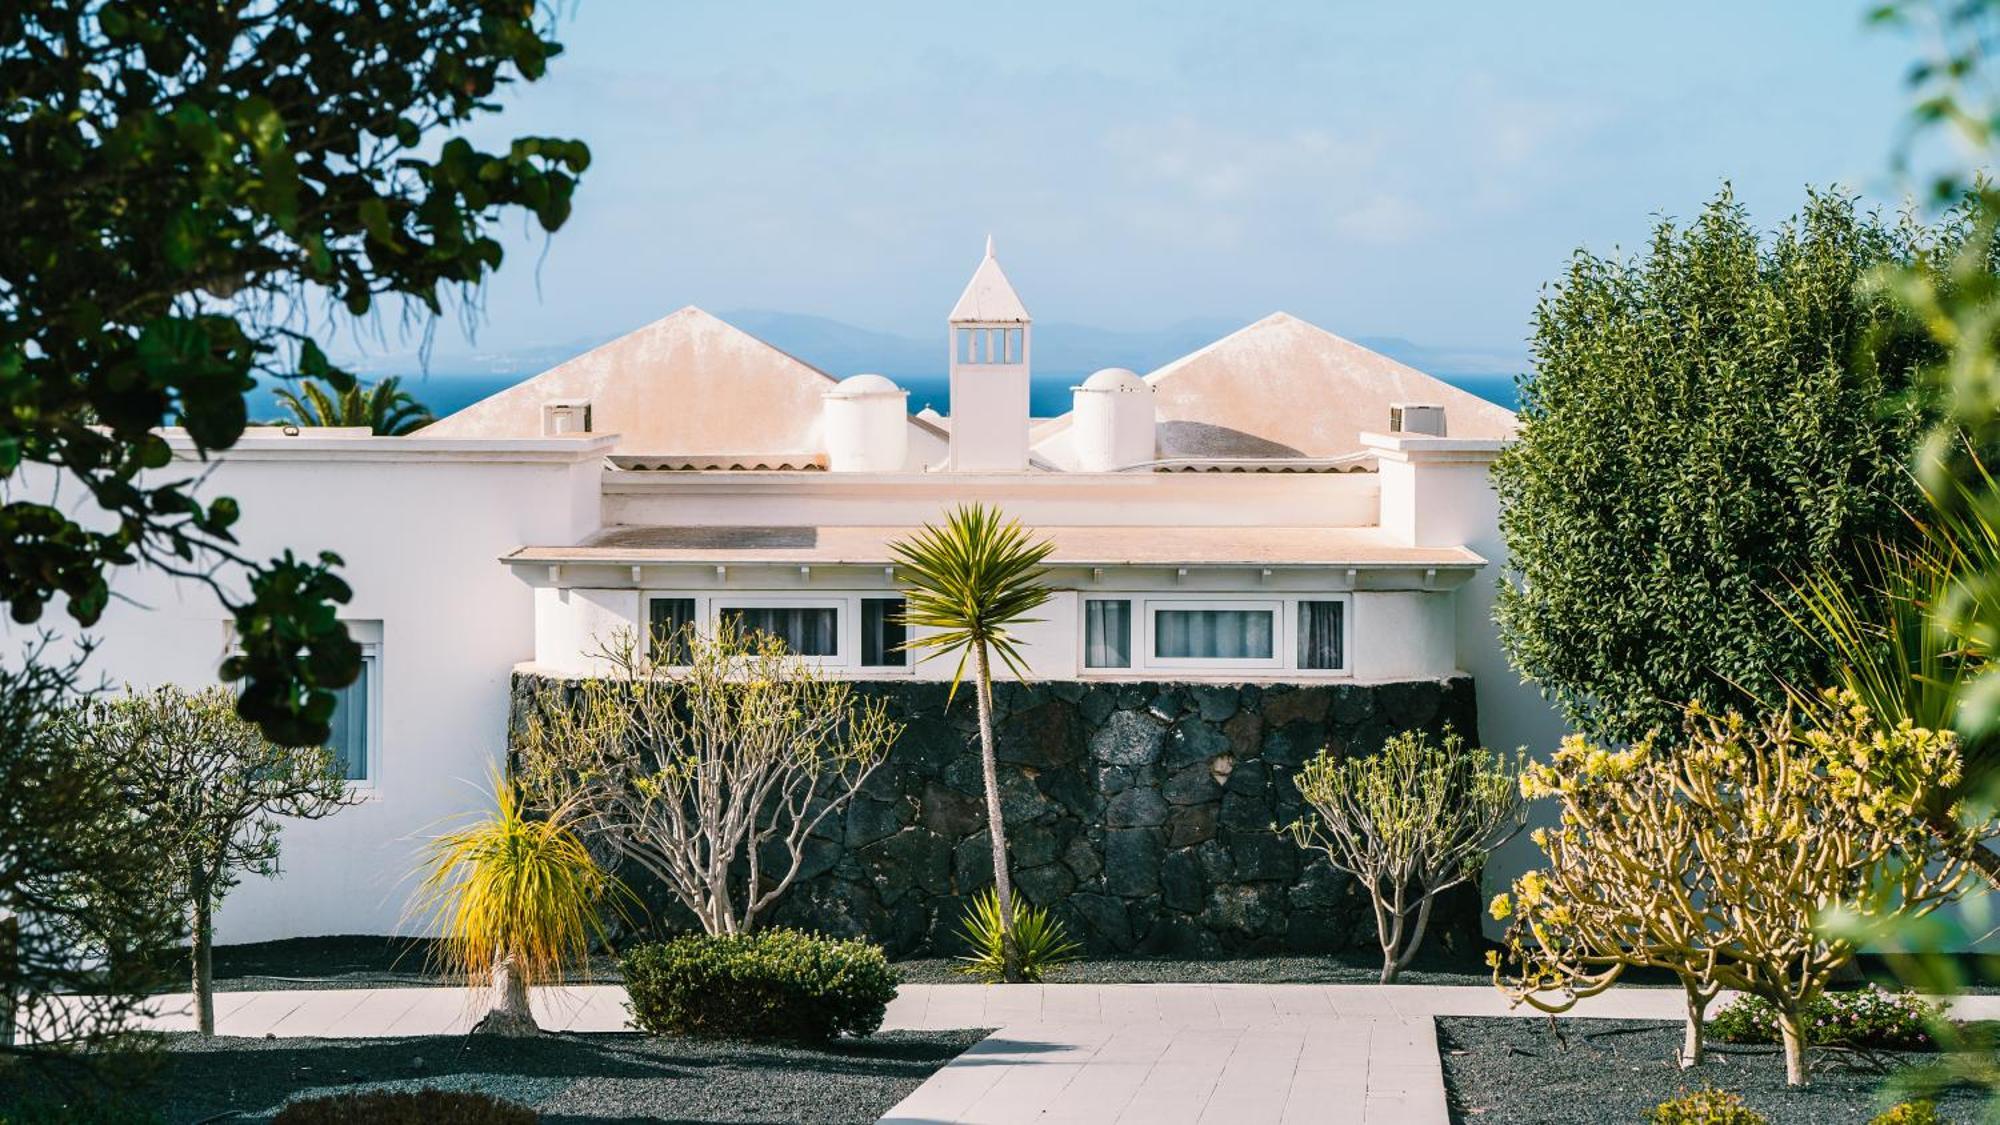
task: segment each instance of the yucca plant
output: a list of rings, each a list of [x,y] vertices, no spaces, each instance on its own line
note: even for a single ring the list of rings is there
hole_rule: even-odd
[[[1006,941],[1010,935],[1017,954],[1018,978],[1023,983],[1040,983],[1051,970],[1080,959],[1081,947],[1071,940],[1064,925],[1044,908],[1036,907],[1016,898],[1010,910],[1004,910],[993,887],[976,896],[967,909],[961,932],[971,952],[958,959],[965,962],[958,971],[990,984],[1007,980]]]
[[[442,937],[432,954],[440,969],[492,994],[492,1006],[472,1030],[521,1037],[539,1032],[529,1004],[529,988],[562,978],[566,970],[587,968],[590,945],[605,936],[601,910],[621,908],[627,892],[598,865],[573,829],[571,809],[562,806],[539,818],[530,816],[513,782],[495,777],[495,811],[464,827],[437,837],[429,843],[413,912],[430,919]]]
[[[1836,681],[1888,726],[1905,720],[1922,729],[1960,731],[1963,779],[1951,788],[1934,788],[1926,812],[1944,835],[1956,834],[1956,807],[1963,797],[1984,793],[2000,775],[2000,742],[1988,724],[1965,712],[1981,705],[1977,688],[1992,663],[1993,640],[1957,623],[1977,619],[1991,610],[1966,605],[1964,575],[2000,572],[2000,530],[1977,505],[1943,504],[1913,519],[1917,533],[1908,544],[1877,543],[1863,553],[1859,576],[1823,569],[1794,584],[1794,607],[1786,607],[1791,623],[1819,645],[1831,664]],[[2000,886],[2000,854],[1982,848],[1971,857],[1989,883]],[[1823,698],[1809,686],[1787,687],[1795,704],[1810,709]],[[1995,487],[1983,464],[1969,456],[1973,470],[1989,489]]]
[[[1016,520],[1007,520],[999,510],[972,503],[950,511],[943,527],[927,524],[917,534],[889,546],[907,588],[904,621],[913,631],[907,647],[929,655],[957,653],[958,660],[948,696],[954,695],[970,663],[973,669],[987,814],[990,833],[1005,981],[1021,982],[1020,955],[1012,932],[1013,900],[997,774],[992,695],[992,660],[997,657],[1017,678],[1027,678],[1013,631],[1035,620],[1031,616],[1052,594],[1043,580],[1042,562],[1054,548],[1049,540],[1032,538]]]
[[[314,378],[301,378],[290,387],[276,390],[273,398],[288,415],[286,422],[303,427],[368,427],[376,435],[401,436],[426,426],[435,420],[427,408],[411,394],[400,387],[400,377],[389,377],[376,384],[355,384],[343,392],[337,392]]]

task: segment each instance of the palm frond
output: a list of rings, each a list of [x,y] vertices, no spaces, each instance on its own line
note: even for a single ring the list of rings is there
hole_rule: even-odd
[[[904,648],[936,654],[958,653],[959,661],[951,684],[954,692],[961,681],[968,655],[981,646],[1017,675],[1026,674],[1014,631],[1039,619],[1030,616],[1053,595],[1043,578],[1043,565],[1054,543],[1032,537],[1017,520],[1006,519],[998,509],[972,503],[950,511],[942,527],[928,524],[908,538],[889,546],[907,587],[902,621],[914,631]]]
[[[276,390],[273,398],[288,416],[287,422],[303,427],[367,427],[375,435],[402,436],[429,424],[436,419],[413,395],[402,389],[400,377],[391,376],[372,386],[358,383],[335,396],[326,385],[313,378],[301,378],[289,387]]]

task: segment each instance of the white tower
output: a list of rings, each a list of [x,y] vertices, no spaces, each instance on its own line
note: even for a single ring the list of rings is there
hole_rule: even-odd
[[[949,316],[951,353],[949,368],[950,410],[949,469],[967,472],[1025,471],[1028,461],[1030,316],[994,257],[992,238],[988,236],[985,255]]]

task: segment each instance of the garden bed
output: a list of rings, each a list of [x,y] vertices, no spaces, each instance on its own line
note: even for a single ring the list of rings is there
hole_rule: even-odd
[[[630,1034],[552,1035],[520,1040],[489,1037],[428,1037],[365,1040],[200,1038],[190,1035],[170,1036],[144,1089],[153,1092],[140,1103],[157,1111],[167,1124],[263,1122],[292,1098],[370,1089],[438,1088],[481,1092],[536,1108],[546,1121],[574,1125],[590,1122],[678,1121],[721,1122],[872,1122],[987,1032],[891,1032],[821,1048],[659,1038]],[[26,1091],[0,1080],[0,1105],[14,1104]],[[11,1080],[27,1086],[28,1071]]]
[[[1886,1106],[1879,1095],[1887,1076],[1864,1067],[1856,1055],[1824,1050],[1812,1051],[1813,1084],[1799,1091],[1785,1087],[1783,1062],[1776,1047],[1710,1045],[1710,1060],[1695,1070],[1683,1072],[1672,1062],[1683,1032],[1680,1023],[1589,1019],[1563,1020],[1564,1043],[1553,1037],[1547,1020],[1514,1017],[1488,1018],[1446,1017],[1435,1021],[1453,1122],[1577,1125],[1642,1121],[1649,1108],[1684,1091],[1711,1086],[1733,1091],[1775,1124],[1865,1122]],[[1980,1091],[1956,1089],[1938,1096],[1939,1109],[1948,1122],[1979,1122],[1986,1101]],[[1875,1057],[1892,1070],[1933,1060],[1935,1055],[1885,1052]]]

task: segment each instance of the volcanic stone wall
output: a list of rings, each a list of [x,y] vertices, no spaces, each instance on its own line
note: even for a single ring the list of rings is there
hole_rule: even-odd
[[[996,685],[996,724],[1004,811],[1017,891],[1063,918],[1091,953],[1196,956],[1285,952],[1309,953],[1375,945],[1375,930],[1366,895],[1324,860],[1275,830],[1302,810],[1292,773],[1319,749],[1368,754],[1399,730],[1453,731],[1477,743],[1473,681],[1457,678],[1408,682],[1316,685],[1062,682]],[[948,706],[946,684],[885,680],[860,687],[883,698],[907,730],[843,816],[829,819],[809,848],[804,869],[771,920],[837,935],[866,935],[897,956],[962,953],[958,930],[966,901],[992,881],[972,691],[964,687]],[[1432,923],[1436,941],[1453,944],[1477,935],[1477,887],[1452,895]],[[515,723],[533,705],[541,679],[517,674],[512,695]]]

